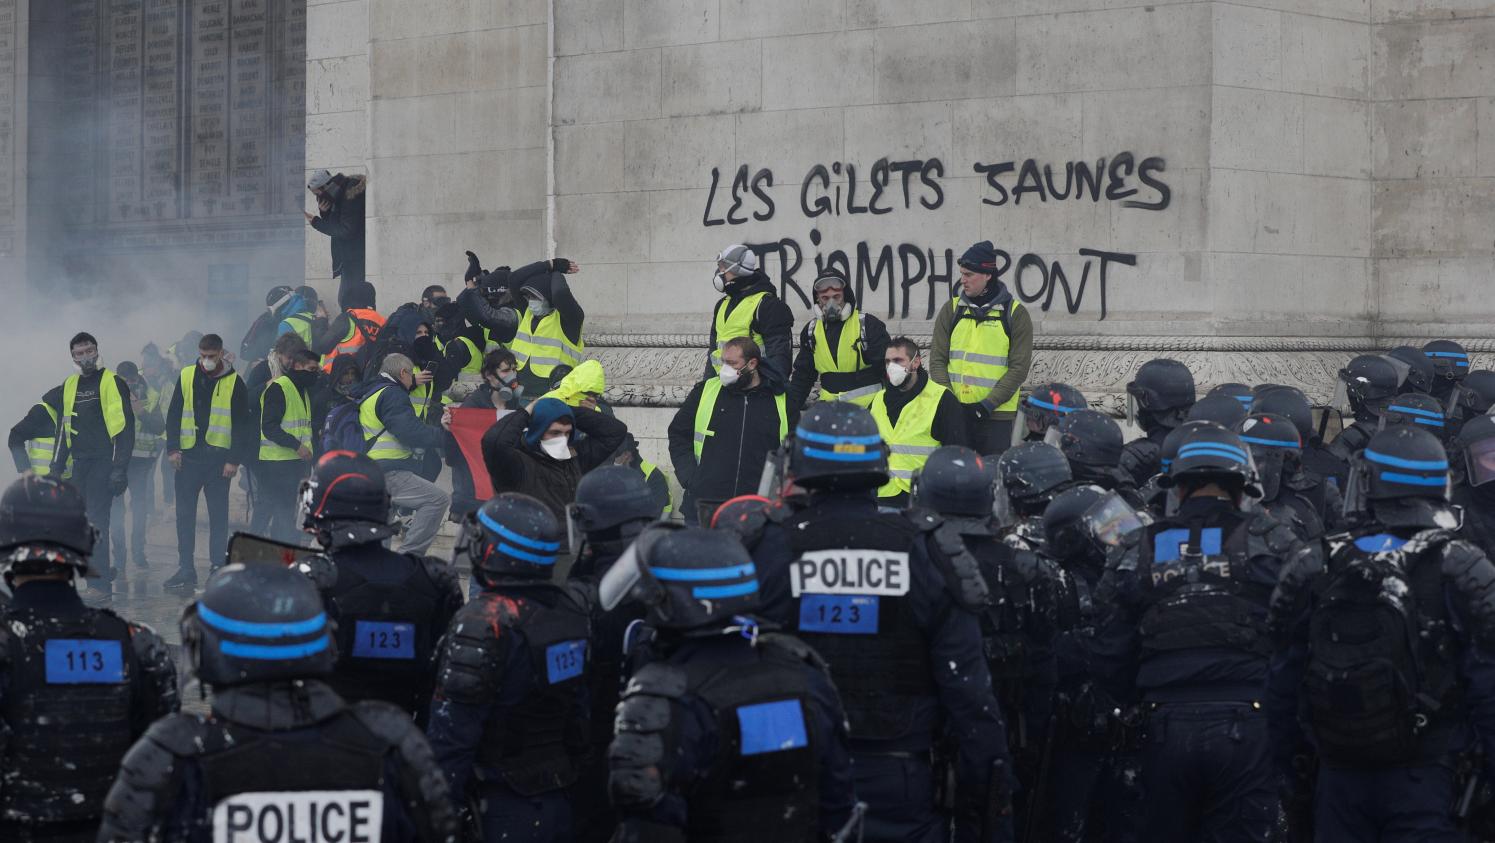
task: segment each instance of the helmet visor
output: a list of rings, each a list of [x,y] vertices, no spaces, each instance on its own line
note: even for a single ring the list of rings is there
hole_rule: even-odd
[[[287,567],[293,567],[308,562],[322,555],[320,551],[313,549],[237,531],[229,540],[225,564],[271,564]]]
[[[1480,486],[1495,480],[1495,437],[1475,441],[1465,449],[1466,467],[1468,481],[1471,486]]]
[[[1336,381],[1335,390],[1327,407],[1343,416],[1351,413],[1352,409],[1349,399],[1349,387],[1345,379],[1348,375],[1346,371],[1341,370],[1340,376]]]
[[[1402,387],[1406,384],[1411,374],[1412,368],[1410,364],[1398,358],[1387,355],[1378,355],[1396,370],[1397,378],[1397,391],[1400,391]]]
[[[1135,394],[1128,390],[1126,404],[1126,420],[1129,425],[1134,426],[1138,426],[1138,421],[1139,403]]]
[[[1043,438],[1044,443],[1058,449],[1060,448],[1062,440],[1062,435],[1057,425],[1049,428],[1045,431]]]
[[[579,552],[582,543],[583,533],[579,523],[579,516],[577,504],[573,503],[566,506],[566,547],[573,552]]]
[[[1017,521],[1002,477],[999,472],[994,481],[992,511],[993,517],[998,527],[1004,528],[1010,526]]]
[[[1098,544],[1108,548],[1117,546],[1125,535],[1144,526],[1143,522],[1136,511],[1118,495],[1113,492],[1091,506],[1082,516],[1081,521],[1085,528]]]
[[[598,583],[598,601],[605,611],[610,611],[631,597],[649,605],[657,603],[663,596],[663,591],[644,560],[648,556],[649,548],[662,537],[682,525],[658,524],[641,533],[638,537],[609,568]]]

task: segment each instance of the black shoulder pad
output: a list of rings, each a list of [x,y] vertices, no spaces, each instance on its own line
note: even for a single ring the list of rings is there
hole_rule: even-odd
[[[179,713],[158,719],[149,727],[137,746],[148,741],[153,742],[176,757],[191,757],[201,754],[207,747],[208,743],[205,739],[211,727],[208,718],[201,715]]]
[[[685,695],[688,687],[687,677],[684,672],[668,664],[660,662],[651,662],[638,670],[631,676],[623,692],[623,698],[639,694],[677,699]]]
[[[456,587],[460,591],[460,574],[453,565],[434,556],[425,556],[417,557],[426,573],[441,591]]]
[[[921,508],[907,510],[904,514],[905,518],[920,532],[933,532],[945,522],[944,517],[935,511]]]
[[[445,777],[426,738],[403,710],[391,704],[373,701],[360,701],[349,707],[350,713],[372,733],[395,749],[402,768],[402,783],[406,798],[420,806],[412,812],[420,819],[420,839],[456,841],[459,825]]]
[[[779,632],[760,634],[757,639],[757,644],[760,648],[769,647],[780,650],[793,658],[807,663],[829,676],[829,665],[809,644],[790,634]]]
[[[486,702],[497,692],[502,672],[497,638],[502,628],[495,619],[487,617],[492,608],[475,601],[464,606],[453,619],[444,641],[438,675],[438,686],[442,695],[457,702],[475,704]]]
[[[1138,570],[1143,537],[1147,531],[1143,529],[1137,529],[1122,535],[1119,540],[1118,545],[1108,553],[1107,567],[1120,571],[1133,572]]]
[[[567,601],[569,601],[575,609],[589,615],[600,609],[597,600],[596,583],[585,583],[572,580],[568,580],[560,586]]]
[[[201,719],[188,715],[172,715],[157,721],[128,751],[121,761],[119,771],[103,803],[101,823],[97,839],[106,843],[137,843],[155,838],[154,831],[171,810],[175,794],[171,792],[178,772],[178,759],[196,754],[197,750],[191,746],[181,747],[183,733],[197,730],[192,725],[169,722]]]
[[[308,577],[319,590],[324,592],[331,589],[338,583],[338,567],[328,554],[317,554],[298,563],[296,569]]]
[[[416,727],[407,712],[392,704],[380,701],[365,700],[353,703],[349,708],[354,717],[376,736],[391,746],[399,746]]]
[[[990,593],[977,561],[970,551],[954,523],[946,522],[935,529],[933,535],[940,557],[948,568],[946,578],[953,595],[966,610],[977,611],[990,602]]]
[[[1476,634],[1486,647],[1495,646],[1495,566],[1478,547],[1464,540],[1452,540],[1442,547],[1442,572],[1444,577],[1467,603]]]
[[[1290,525],[1284,523],[1264,510],[1255,513],[1246,526],[1250,535],[1259,539],[1268,552],[1279,557],[1284,557],[1293,552],[1299,542],[1296,533]]]
[[[1269,632],[1278,647],[1287,646],[1293,626],[1307,606],[1307,602],[1312,593],[1315,581],[1325,569],[1323,544],[1316,543],[1303,546],[1287,560],[1280,573],[1278,583],[1270,597],[1267,623]]]

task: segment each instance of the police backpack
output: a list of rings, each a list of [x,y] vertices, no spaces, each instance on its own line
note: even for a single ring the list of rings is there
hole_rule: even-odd
[[[1442,566],[1426,555],[1452,538],[1445,531],[1428,531],[1407,542],[1391,535],[1333,537],[1327,573],[1316,591],[1316,602],[1310,620],[1310,652],[1304,680],[1303,714],[1313,729],[1322,760],[1334,767],[1372,767],[1404,764],[1417,759],[1421,737],[1453,687],[1451,659],[1437,649],[1443,643]]]

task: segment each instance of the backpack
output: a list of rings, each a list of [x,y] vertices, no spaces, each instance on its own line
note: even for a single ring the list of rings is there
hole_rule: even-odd
[[[1384,551],[1394,536],[1341,536],[1331,539],[1331,552],[1325,580],[1316,589],[1316,603],[1310,618],[1310,649],[1303,687],[1304,720],[1311,724],[1322,759],[1331,766],[1360,768],[1406,764],[1417,759],[1421,735],[1453,686],[1451,663],[1435,653],[1443,635],[1441,565],[1427,554],[1451,538],[1450,534],[1436,530]]]
[[[361,401],[352,401],[332,409],[324,422],[321,443],[323,452],[334,450],[345,450],[360,454],[366,453],[369,442],[365,439],[359,416]]]

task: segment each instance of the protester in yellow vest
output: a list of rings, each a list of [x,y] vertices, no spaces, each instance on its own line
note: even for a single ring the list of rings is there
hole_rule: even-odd
[[[277,336],[289,333],[298,334],[309,349],[317,332],[326,329],[325,318],[316,315],[321,300],[316,290],[309,286],[303,286],[296,289],[292,298],[285,308],[286,315],[277,325]]]
[[[800,332],[800,345],[786,395],[794,424],[817,380],[820,386],[818,400],[841,400],[868,407],[882,385],[882,362],[888,341],[886,326],[878,317],[859,311],[847,278],[838,268],[827,267],[813,284],[814,317]]]
[[[580,265],[566,260],[562,269],[528,271],[528,266],[511,274],[511,284],[518,293],[517,304],[522,305],[517,330],[508,347],[514,354],[518,363],[521,383],[533,394],[543,392],[557,366],[576,367],[581,363],[585,347],[583,335],[585,313],[570,290],[565,275],[580,272]],[[553,263],[559,266],[564,259],[559,259]]]
[[[934,324],[929,363],[930,375],[937,383],[949,387],[966,409],[971,448],[984,455],[1000,454],[1010,445],[1020,388],[1031,370],[1034,329],[1028,312],[997,277],[1007,266],[999,263],[997,252],[989,240],[971,246],[960,259],[960,292],[938,311]]]
[[[687,496],[681,507],[688,523],[709,524],[711,515],[723,501],[758,490],[767,456],[780,445],[788,430],[788,416],[785,397],[777,383],[763,376],[761,351],[752,340],[740,337],[728,340],[722,352],[722,372],[696,383],[668,427],[669,448],[676,476]]]
[[[127,536],[125,520],[125,496],[114,497],[111,514],[110,539],[113,556],[119,569],[124,570],[126,558],[137,568],[150,567],[145,552],[145,542],[149,521],[154,505],[154,470],[156,461],[164,440],[164,409],[159,391],[148,384],[138,365],[131,361],[120,362],[117,373],[129,387],[131,409],[135,418],[136,432],[132,454],[127,471],[127,485],[130,522]]]
[[[41,459],[46,438],[53,439],[52,457],[46,474],[59,477],[70,471],[70,479],[84,497],[89,519],[104,535],[108,534],[113,498],[126,491],[128,467],[134,445],[135,423],[129,386],[118,375],[100,366],[98,341],[86,332],[75,335],[68,344],[72,360],[79,370],[43,396],[42,407],[33,407],[22,421],[12,428],[8,443],[18,471],[32,471],[31,456]],[[99,542],[92,560],[101,577],[88,580],[90,588],[108,593],[113,576],[107,542]],[[26,442],[33,444],[29,454]]]
[[[221,336],[207,333],[198,343],[199,361],[181,370],[167,413],[166,430],[168,458],[175,469],[176,522],[179,570],[162,585],[169,590],[191,590],[196,584],[195,550],[198,500],[200,496],[206,501],[209,524],[208,558],[211,571],[223,566],[227,543],[229,481],[236,475],[240,465],[254,458],[258,437],[249,407],[248,389],[225,356]]]
[[[774,370],[763,374],[770,380],[784,381],[791,369],[793,317],[789,307],[778,296],[771,281],[760,269],[759,256],[746,246],[741,244],[728,247],[719,254],[713,283],[717,291],[724,294],[714,305],[705,378],[716,377],[721,363],[722,348],[729,340],[740,337],[748,338],[759,348],[763,361]]]
[[[484,329],[465,323],[460,306],[452,303],[443,306],[437,312],[433,325],[436,335],[431,342],[440,342],[442,350],[441,361],[434,371],[433,392],[444,403],[461,403],[484,383],[481,371],[484,359],[486,339]]]
[[[290,367],[266,387],[260,398],[258,461],[254,470],[253,508],[249,529],[251,533],[289,542],[297,541],[301,526],[295,519],[296,501],[300,483],[308,474],[314,455],[313,433],[310,394],[317,381],[319,357],[314,353],[303,349],[292,353]]]
[[[949,390],[931,380],[923,368],[917,344],[908,337],[899,337],[890,341],[885,353],[884,388],[873,400],[870,410],[889,449],[889,481],[879,489],[878,495],[883,505],[901,507],[908,503],[912,477],[937,448],[944,445],[965,445],[967,438],[964,408]]]

